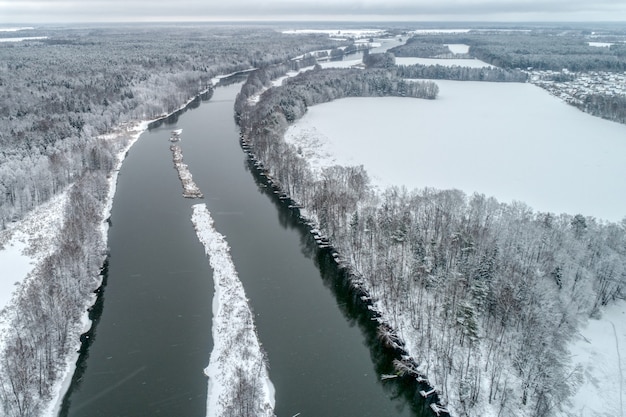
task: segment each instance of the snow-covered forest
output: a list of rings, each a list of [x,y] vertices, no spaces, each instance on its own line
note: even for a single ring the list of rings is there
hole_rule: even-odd
[[[10,227],[33,209],[61,192],[69,193],[60,231],[53,252],[42,257],[27,279],[17,286],[11,302],[2,312],[1,320],[7,324],[0,345],[0,411],[7,417],[40,415],[59,389],[58,383],[66,371],[66,359],[77,350],[85,312],[101,282],[100,272],[107,253],[105,224],[115,179],[115,172],[130,142],[136,138],[138,122],[163,117],[183,106],[196,96],[212,88],[212,79],[219,75],[289,60],[308,51],[336,46],[338,42],[319,35],[307,35],[296,38],[267,29],[220,26],[189,26],[164,25],[160,27],[140,27],[40,29],[33,32],[46,39],[0,44],[0,231]]]
[[[551,416],[567,412],[567,401],[580,384],[582,372],[571,364],[567,347],[578,331],[580,318],[597,316],[603,306],[626,296],[626,224],[602,222],[582,215],[536,212],[522,203],[505,204],[487,196],[476,194],[469,196],[457,190],[408,190],[393,187],[375,194],[363,166],[331,166],[315,172],[297,147],[286,144],[282,138],[289,123],[301,116],[308,105],[346,96],[325,88],[325,100],[313,101],[302,94],[329,79],[339,78],[332,86],[348,86],[355,77],[352,72],[335,73],[319,70],[289,79],[283,86],[265,91],[257,103],[242,99],[238,111],[244,149],[249,151],[257,166],[284,194],[291,207],[299,210],[306,221],[330,242],[341,258],[340,263],[353,274],[353,283],[381,314],[385,324],[381,326],[381,338],[392,343],[400,338],[411,357],[398,365],[398,372],[425,376],[438,391],[454,416],[502,415],[515,416]]]

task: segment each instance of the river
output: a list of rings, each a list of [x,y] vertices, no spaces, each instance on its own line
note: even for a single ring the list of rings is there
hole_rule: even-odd
[[[211,326],[212,275],[201,244],[197,240],[191,221],[191,205],[203,200],[215,218],[215,228],[224,235],[231,247],[231,254],[253,310],[260,339],[269,357],[271,378],[276,390],[276,415],[280,417],[303,416],[421,416],[413,402],[414,389],[394,380],[381,382],[380,373],[389,372],[389,358],[378,349],[370,318],[356,307],[342,285],[341,277],[327,256],[317,250],[311,238],[292,213],[278,203],[254,175],[239,145],[232,105],[241,83],[217,88],[212,99],[144,133],[130,151],[122,167],[113,206],[109,236],[110,254],[103,293],[94,311],[96,324],[83,345],[83,352],[62,409],[61,416],[206,416],[207,379],[203,373],[212,347]],[[202,200],[183,199],[182,189],[173,166],[168,138],[172,129],[183,129],[181,147],[194,179],[206,197]]]

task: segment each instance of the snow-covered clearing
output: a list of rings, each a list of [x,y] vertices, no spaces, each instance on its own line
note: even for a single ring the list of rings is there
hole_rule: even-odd
[[[573,409],[577,410],[575,417],[626,417],[626,301],[622,300],[606,307],[603,311],[601,319],[590,319],[581,331],[578,339],[571,347],[572,361],[581,365],[584,375],[584,382],[577,394],[573,399]]]
[[[434,58],[405,57],[404,57],[395,57],[396,65],[405,65],[405,66],[417,64],[431,66],[438,65],[451,67],[452,66],[456,66],[474,68],[481,68],[492,67],[491,65],[483,61],[476,59],[456,59]]]
[[[37,36],[35,37],[20,37],[4,38],[0,38],[0,42],[18,42],[30,40],[41,40],[49,38],[46,36]]]
[[[0,28],[0,32],[15,32],[25,30],[33,30],[36,28],[32,27],[8,27],[4,28]]]
[[[465,54],[469,52],[469,50],[470,46],[465,44],[447,44],[444,46],[447,46],[450,51],[455,54]]]
[[[615,43],[601,42],[588,42],[589,47],[590,46],[597,47],[609,47],[613,45]]]
[[[0,265],[2,269],[0,276],[0,352],[4,351],[4,332],[9,323],[7,311],[16,300],[14,298],[22,286],[27,284],[27,278],[34,269],[55,247],[54,243],[58,237],[58,233],[62,225],[64,208],[68,200],[68,195],[67,191],[56,196],[51,200],[33,210],[28,216],[18,223],[10,226],[0,233]]]
[[[204,246],[212,268],[215,291],[213,302],[213,323],[212,330],[214,345],[208,367],[204,370],[209,378],[207,405],[207,416],[212,417],[232,415],[226,412],[232,407],[251,407],[255,416],[272,416],[274,405],[274,389],[269,377],[264,355],[256,333],[253,317],[242,284],[239,279],[230,255],[229,247],[223,235],[217,232],[213,225],[213,220],[205,204],[193,205],[192,221],[198,237]],[[239,392],[237,387],[243,387],[244,392]]]
[[[381,187],[395,185],[409,188],[432,187],[441,189],[458,188],[469,194],[477,192],[496,197],[502,202],[521,201],[538,211],[591,215],[611,221],[620,221],[626,214],[626,165],[622,162],[626,151],[626,126],[588,115],[568,105],[531,84],[437,81],[441,92],[436,100],[422,100],[407,98],[349,98],[311,107],[303,118],[290,127],[285,139],[299,147],[316,168],[332,165],[364,165],[374,185]]]

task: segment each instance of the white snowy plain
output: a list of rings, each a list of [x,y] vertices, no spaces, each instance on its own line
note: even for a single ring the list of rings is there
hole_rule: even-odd
[[[205,204],[193,205],[192,221],[199,239],[204,246],[212,269],[215,291],[213,299],[213,322],[212,331],[214,344],[208,367],[204,370],[208,378],[207,417],[218,417],[226,415],[227,407],[233,403],[233,393],[237,384],[237,367],[261,389],[261,403],[254,406],[260,412],[259,416],[273,416],[274,402],[274,387],[270,380],[261,346],[256,333],[253,318],[243,286],[239,279],[230,255],[230,249],[224,237],[214,227],[212,218]]]
[[[588,42],[588,45],[594,47],[609,47],[613,45],[615,43],[603,42]]]
[[[469,51],[470,46],[466,44],[448,44],[444,45],[447,46],[452,53],[457,54],[467,54]]]
[[[594,117],[580,111],[531,84],[439,81],[440,94],[436,100],[423,100],[408,98],[349,98],[310,107],[304,117],[288,129],[285,139],[299,148],[316,169],[332,165],[364,165],[374,185],[383,188],[390,186],[405,186],[410,189],[428,187],[442,189],[457,188],[469,194],[476,192],[495,197],[504,202],[521,201],[538,211],[589,215],[609,221],[619,221],[626,216],[626,165],[622,162],[626,151],[626,126]]]
[[[46,36],[37,36],[35,37],[18,37],[4,38],[0,38],[0,42],[18,42],[32,40],[41,40],[48,39],[48,37]]]

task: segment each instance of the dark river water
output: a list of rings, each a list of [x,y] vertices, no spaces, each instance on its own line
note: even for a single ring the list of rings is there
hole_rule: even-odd
[[[217,88],[212,99],[143,134],[131,150],[121,170],[112,213],[109,235],[110,256],[103,295],[93,312],[97,323],[85,344],[75,377],[64,402],[61,416],[164,416],[197,417],[206,415],[207,377],[203,374],[212,348],[211,330],[212,272],[190,221],[193,204],[205,201],[215,221],[215,226],[231,245],[231,255],[253,309],[260,339],[269,357],[270,375],[276,390],[276,413],[278,417],[384,416],[417,416],[422,414],[409,404],[415,390],[394,380],[380,383],[380,373],[389,372],[389,358],[378,349],[369,316],[354,307],[352,297],[346,293],[339,274],[325,254],[317,251],[310,237],[291,212],[278,204],[252,173],[239,144],[233,116],[233,101],[242,84]],[[200,200],[184,200],[169,148],[170,130],[183,128],[181,145],[186,162],[205,198]]]

